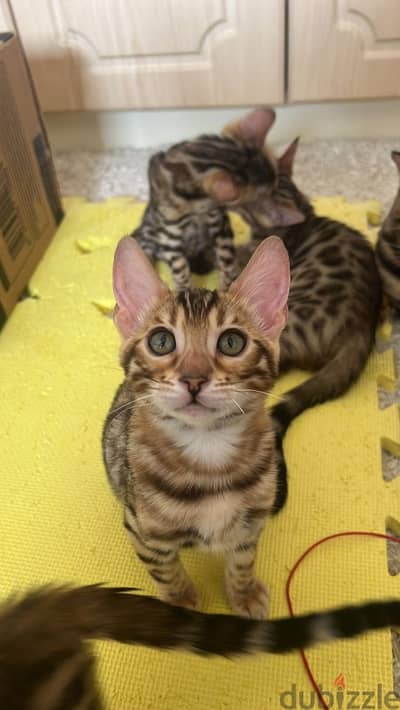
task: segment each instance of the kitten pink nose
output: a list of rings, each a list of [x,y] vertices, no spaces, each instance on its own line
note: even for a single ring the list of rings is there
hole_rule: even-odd
[[[200,391],[201,387],[208,379],[208,377],[204,375],[193,375],[195,376],[187,375],[183,375],[179,380],[187,384],[188,390],[193,396],[197,395]]]

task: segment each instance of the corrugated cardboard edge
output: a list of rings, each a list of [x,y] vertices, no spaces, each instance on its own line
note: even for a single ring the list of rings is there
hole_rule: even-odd
[[[32,196],[36,191],[36,204],[47,218],[36,229],[36,237],[25,251],[24,255],[15,259],[14,263],[2,232],[0,243],[0,253],[3,263],[2,273],[5,277],[0,289],[0,327],[10,314],[15,304],[23,292],[31,276],[53,237],[63,215],[59,189],[51,154],[51,150],[36,91],[28,63],[21,43],[18,37],[11,32],[0,33],[0,61],[4,66],[4,71],[8,77],[10,63],[15,62],[12,72],[21,74],[21,80],[11,86],[10,97],[15,103],[16,114],[21,119],[20,123],[24,144],[19,159],[29,161],[26,168],[31,170],[36,188],[32,184]],[[18,157],[17,152],[14,165],[9,143],[5,141],[1,147],[5,174],[10,180],[10,192],[14,207],[28,234],[29,230],[24,209],[27,199],[15,185]],[[21,101],[21,92],[24,92],[24,98],[31,108],[26,114],[20,115],[18,105]],[[31,121],[32,126],[26,125]],[[5,119],[0,116],[0,121]]]

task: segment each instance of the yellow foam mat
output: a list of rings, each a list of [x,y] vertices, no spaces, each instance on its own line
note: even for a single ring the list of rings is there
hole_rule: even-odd
[[[135,559],[121,523],[120,508],[111,495],[101,461],[100,440],[103,419],[121,375],[117,360],[118,337],[108,312],[112,303],[111,266],[115,242],[137,224],[144,207],[130,199],[115,199],[99,204],[69,198],[66,202],[67,216],[30,284],[34,297],[19,303],[0,336],[0,376],[2,397],[1,438],[1,512],[0,516],[1,594],[51,580],[84,583],[100,581],[117,585],[136,585],[148,594],[156,591],[141,563]],[[268,524],[258,554],[258,573],[271,586],[271,616],[287,614],[284,587],[289,569],[309,544],[328,533],[351,529],[384,531],[387,518],[400,519],[400,480],[384,483],[381,470],[381,439],[395,449],[400,439],[398,408],[378,410],[377,381],[387,383],[394,379],[392,352],[372,356],[359,382],[342,398],[307,412],[294,423],[287,436],[286,449],[290,478],[289,502],[282,513]],[[311,690],[298,653],[283,657],[261,657],[243,660],[206,659],[102,643],[96,645],[101,681],[109,709],[118,710],[136,709],[273,710],[283,707],[313,707]],[[292,589],[295,609],[299,612],[366,599],[400,595],[400,581],[388,575],[385,541],[361,538],[348,538],[330,542],[314,552],[299,570]],[[384,631],[363,638],[314,649],[309,655],[316,678],[330,692],[336,678],[342,673],[348,690],[386,693],[392,689],[390,632]],[[223,589],[222,560],[190,550],[183,555],[185,563],[201,593],[205,611],[228,612]],[[366,214],[377,212],[375,202],[352,205],[337,198],[317,200],[317,209],[367,231]],[[291,374],[280,385],[281,390],[296,383],[304,374]],[[239,240],[246,238],[244,226],[236,218],[235,225]]]

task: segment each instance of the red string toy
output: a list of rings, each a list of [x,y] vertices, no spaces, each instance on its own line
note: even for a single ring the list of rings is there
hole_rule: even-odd
[[[285,589],[286,599],[291,617],[295,616],[292,599],[290,592],[292,582],[295,574],[299,567],[307,556],[315,549],[326,542],[340,537],[357,536],[365,536],[379,538],[389,540],[400,544],[400,538],[381,533],[364,531],[347,531],[344,532],[332,534],[318,540],[310,546],[305,551],[296,562],[290,572],[287,581]],[[314,675],[312,671],[305,653],[302,649],[300,653],[306,672],[319,700],[320,707],[329,710],[329,707],[325,701],[321,693]]]

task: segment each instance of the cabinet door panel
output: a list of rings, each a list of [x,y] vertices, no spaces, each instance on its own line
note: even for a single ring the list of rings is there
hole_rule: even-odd
[[[36,0],[12,0],[15,17],[31,66],[43,107],[48,110],[186,107],[239,105],[282,102],[284,95],[284,3],[279,0],[142,0]]]
[[[9,4],[8,0],[0,0],[0,32],[12,31],[15,29]]]
[[[400,97],[400,0],[289,0],[289,100],[296,101],[346,99],[376,97]]]

